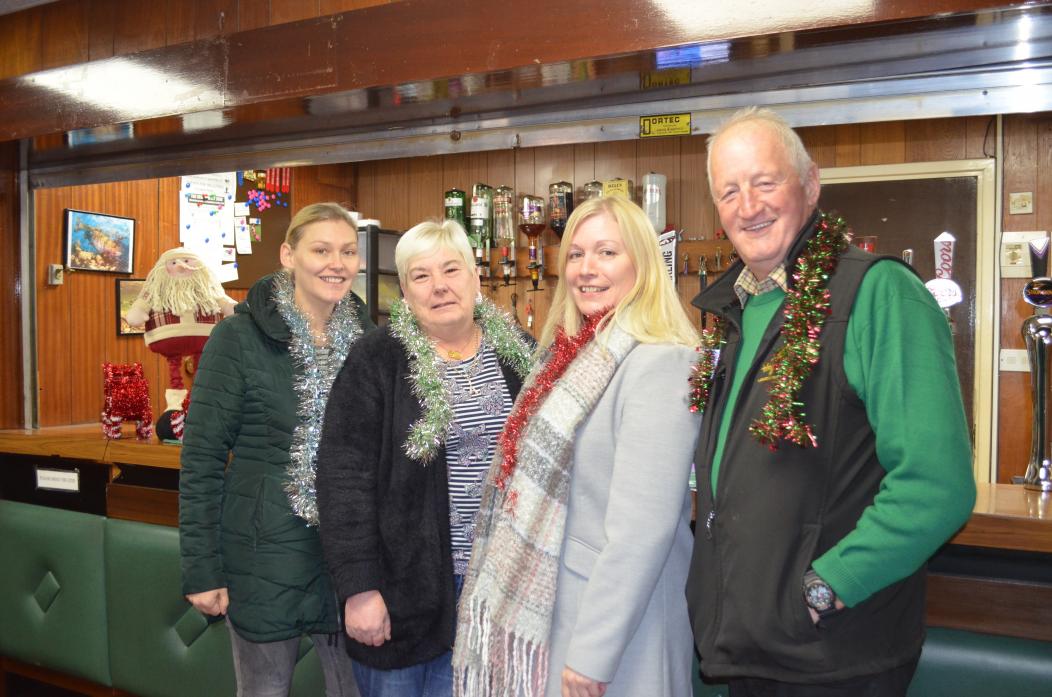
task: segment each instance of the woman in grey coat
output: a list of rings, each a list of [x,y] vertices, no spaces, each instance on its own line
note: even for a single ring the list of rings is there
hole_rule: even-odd
[[[690,376],[697,338],[665,271],[651,226],[639,207],[615,196],[586,202],[571,215],[559,252],[560,280],[540,344],[544,349],[509,417],[483,493],[482,514],[462,599],[454,655],[455,687],[460,695],[604,696],[690,697],[691,640],[684,591],[691,546],[688,478],[699,422],[690,408]]]

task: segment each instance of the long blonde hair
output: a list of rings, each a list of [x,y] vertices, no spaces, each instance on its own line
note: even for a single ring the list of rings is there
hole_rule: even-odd
[[[599,334],[601,338],[606,327],[614,323],[642,343],[670,343],[696,347],[699,341],[698,335],[685,312],[662,260],[653,228],[645,214],[637,205],[622,197],[612,196],[586,201],[575,209],[568,221],[559,250],[557,265],[560,276],[551,307],[540,338],[539,346],[542,350],[553,342],[556,330],[560,326],[570,335],[577,334],[583,323],[583,318],[572,298],[565,279],[568,254],[575,232],[584,221],[596,215],[609,215],[617,224],[627,253],[636,271],[636,278],[632,287],[600,325]]]

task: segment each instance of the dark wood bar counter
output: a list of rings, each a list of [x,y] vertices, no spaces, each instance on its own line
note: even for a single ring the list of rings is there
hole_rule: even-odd
[[[1020,485],[983,483],[977,486],[977,500],[971,519],[961,531],[950,541],[954,544],[1000,549],[1007,549],[1032,552],[1052,553],[1052,495],[1026,490]]]

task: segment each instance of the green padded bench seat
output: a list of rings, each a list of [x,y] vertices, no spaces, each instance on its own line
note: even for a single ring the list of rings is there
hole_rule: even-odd
[[[110,626],[110,666],[113,686],[141,697],[229,697],[235,694],[235,682],[227,627],[221,622],[208,623],[202,614],[193,609],[181,596],[178,530],[171,527],[112,519],[106,520],[106,601]],[[306,639],[301,643],[300,658],[294,678],[292,697],[324,695],[323,679],[319,663],[311,643]]]
[[[55,670],[106,686],[110,685],[108,638],[104,585],[104,517],[4,500],[0,501],[0,654],[22,662]]]

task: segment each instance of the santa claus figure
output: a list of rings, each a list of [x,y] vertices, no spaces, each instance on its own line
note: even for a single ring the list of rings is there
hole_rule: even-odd
[[[222,287],[200,257],[188,249],[180,247],[164,251],[148,275],[139,295],[126,315],[126,319],[131,326],[145,327],[144,339],[147,346],[167,359],[170,373],[170,388],[166,393],[168,405],[182,403],[187,395],[181,369],[194,373],[205,343],[215,325],[226,316],[232,314],[235,302],[226,295]]]

